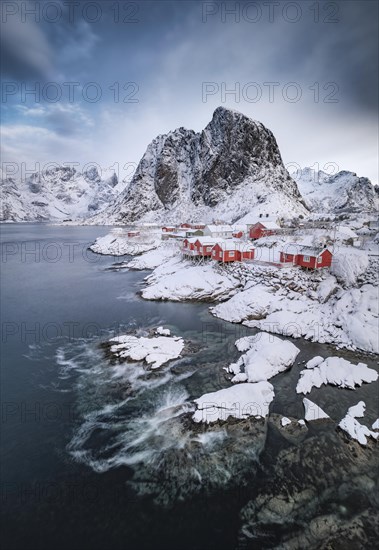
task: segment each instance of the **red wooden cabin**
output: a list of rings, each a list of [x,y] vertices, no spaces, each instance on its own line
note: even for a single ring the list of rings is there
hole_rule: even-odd
[[[276,233],[281,228],[274,222],[266,221],[268,222],[259,222],[250,227],[249,234],[251,239],[258,239],[262,237],[272,235]]]
[[[191,228],[191,224],[189,223],[182,223],[180,226],[180,228],[187,229]]]
[[[296,264],[297,256],[297,254],[291,253],[289,253],[281,251],[280,254],[280,263],[289,263]]]
[[[182,246],[182,250],[181,250],[184,255],[193,256],[197,256],[198,254],[198,250],[195,246],[196,238],[185,238],[183,241]]]
[[[202,238],[198,238],[195,242],[194,245],[197,250],[199,255],[204,256],[211,257],[213,248],[217,243],[217,239],[210,237],[206,237]]]
[[[162,228],[162,232],[166,232],[165,233],[169,232],[173,232],[177,229],[173,226],[163,226]]]
[[[330,267],[332,262],[332,254],[327,248],[319,250],[308,248],[302,248],[296,258],[296,264],[302,267],[314,269],[326,267]]]
[[[216,261],[224,262],[228,262],[250,260],[254,259],[254,249],[250,246],[242,246],[238,243],[233,242],[229,243],[225,242],[225,243],[215,245],[212,250],[212,259]]]
[[[233,232],[232,235],[235,238],[240,238],[244,235],[243,231],[235,231],[237,232]]]

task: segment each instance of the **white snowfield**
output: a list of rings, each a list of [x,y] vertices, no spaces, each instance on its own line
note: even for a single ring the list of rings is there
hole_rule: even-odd
[[[161,243],[160,236],[156,233],[149,232],[138,237],[128,238],[126,230],[120,230],[114,229],[105,236],[97,238],[94,244],[89,247],[93,252],[106,255],[120,256],[125,255],[137,255],[156,248]]]
[[[305,420],[308,422],[317,420],[328,419],[330,418],[320,407],[313,402],[306,398],[304,398],[303,403],[305,411]]]
[[[308,362],[306,369],[300,372],[300,377],[296,389],[297,393],[307,394],[315,387],[319,388],[324,384],[329,384],[344,388],[354,389],[357,386],[361,386],[363,382],[369,383],[378,380],[378,374],[374,369],[368,368],[366,364],[360,362],[356,365],[341,357],[329,357],[321,362],[315,364],[315,360],[319,361],[320,357],[317,357]]]
[[[142,297],[149,300],[169,300],[176,301],[214,299],[222,297],[229,297],[231,292],[240,285],[240,281],[231,275],[221,274],[209,263],[202,265],[195,265],[190,262],[179,257],[173,257],[155,269],[154,272],[145,279],[148,285],[142,292]]]
[[[333,291],[333,283],[329,280],[329,288],[322,288],[322,295],[289,291],[281,287],[276,289],[262,283],[251,285],[228,300],[211,308],[211,312],[216,316],[224,320],[237,323],[242,322],[247,326],[270,332],[292,337],[302,337],[309,340],[324,343],[331,343],[354,350],[359,349],[370,352],[379,353],[378,322],[378,288],[371,284],[366,284],[359,288],[351,288],[345,291],[339,287],[335,288],[336,292],[325,302],[325,295]]]
[[[244,419],[250,417],[260,418],[268,416],[269,406],[274,398],[274,392],[273,387],[269,382],[263,381],[264,382],[239,384],[239,385],[206,394],[195,400],[197,409],[192,418],[196,422],[203,422],[209,424],[220,420],[224,421],[231,417],[239,419]]]
[[[339,424],[339,427],[347,433],[353,439],[358,441],[362,445],[367,445],[368,439],[366,438],[371,437],[377,440],[379,437],[379,433],[372,431],[364,425],[363,425],[356,419],[364,416],[366,407],[365,402],[361,401],[356,405],[349,408],[346,415]],[[374,424],[373,427],[374,430]]]
[[[120,358],[135,361],[144,361],[151,366],[152,369],[156,369],[168,362],[179,357],[183,349],[184,345],[183,339],[179,337],[159,336],[150,338],[144,337],[138,337],[131,335],[124,335],[113,338],[109,341],[113,344],[111,347],[111,352]]]
[[[288,341],[283,340],[268,333],[261,332],[256,335],[239,339],[236,343],[237,348],[241,351],[248,349],[246,353],[241,356],[237,362],[229,365],[228,372],[235,374],[231,382],[248,382],[252,383],[268,380],[277,374],[286,370],[292,366],[300,350],[295,345]]]

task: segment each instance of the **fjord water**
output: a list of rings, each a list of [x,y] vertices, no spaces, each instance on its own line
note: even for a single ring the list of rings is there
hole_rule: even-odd
[[[139,297],[138,292],[147,273],[112,269],[122,259],[97,255],[88,250],[88,245],[110,229],[95,227],[61,227],[27,224],[8,224],[1,227],[2,264],[1,293],[2,358],[1,375],[2,429],[2,536],[6,548],[157,549],[232,549],[238,546],[239,511],[254,495],[258,467],[260,484],[283,442],[273,431],[265,441],[265,431],[259,427],[252,438],[220,428],[211,432],[196,432],[181,419],[192,410],[191,400],[204,393],[228,386],[222,368],[239,356],[233,344],[236,338],[252,332],[216,319],[209,314],[207,305],[194,303],[146,302]],[[140,335],[160,324],[170,327],[173,334],[183,336],[192,346],[189,355],[147,376],[141,364],[111,365],[100,344],[112,336],[133,329]],[[297,364],[290,372],[277,376],[273,381],[277,395],[271,407],[272,411],[301,418],[303,414],[301,399],[294,391],[300,368]],[[325,388],[317,403],[341,419],[351,402],[351,392],[334,388]],[[300,362],[320,353],[325,356],[332,352],[328,347],[297,340]],[[357,389],[353,401],[364,399],[368,405],[368,416],[374,420],[376,398],[374,384]],[[267,444],[259,466],[257,455]]]

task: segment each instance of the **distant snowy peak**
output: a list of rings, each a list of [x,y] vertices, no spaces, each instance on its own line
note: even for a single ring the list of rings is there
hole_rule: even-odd
[[[22,182],[18,182],[13,178],[2,178],[0,193],[1,200],[0,221],[56,221],[68,219],[76,220],[84,218],[107,207],[123,189],[125,185],[119,182],[116,174],[110,169],[98,171],[95,165],[82,172],[77,171],[74,167],[66,166],[57,166],[50,169],[33,173]]]
[[[232,221],[248,213],[292,216],[307,213],[296,184],[284,167],[278,146],[272,133],[259,122],[254,121],[242,114],[220,106],[215,110],[212,119],[201,133],[181,128],[159,136],[150,143],[138,166],[130,185],[113,206],[94,218],[94,223],[133,222],[137,220],[152,221],[177,221],[190,218],[211,221],[214,217]]]
[[[356,212],[366,211],[373,212],[378,210],[379,204],[379,187],[373,185],[368,178],[362,177],[358,177],[356,173],[345,171],[341,171],[333,175],[328,174],[322,171],[316,171],[309,168],[305,168],[292,174],[292,178],[295,180],[308,208],[313,211],[326,213],[351,212]]]

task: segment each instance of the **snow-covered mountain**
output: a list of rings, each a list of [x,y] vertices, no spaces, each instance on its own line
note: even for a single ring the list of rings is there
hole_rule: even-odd
[[[111,170],[101,170],[101,177],[96,167],[92,167],[82,173],[77,171],[73,167],[61,166],[52,169],[34,173],[22,182],[18,182],[13,178],[8,177],[1,180],[0,195],[0,221],[56,221],[68,219],[76,220],[89,216],[96,212],[100,211],[110,204],[120,193],[125,187],[124,183],[119,183],[116,174]]]
[[[315,171],[309,168],[305,168],[292,174],[292,178],[295,180],[307,206],[311,210],[319,213],[360,212],[364,211],[373,212],[377,211],[379,207],[379,186],[373,186],[368,178],[362,177],[358,177],[355,173],[347,171],[341,171],[334,175],[330,175],[322,171]]]
[[[259,122],[254,121],[240,113],[220,106],[215,111],[211,121],[201,133],[181,128],[157,137],[150,143],[138,166],[130,185],[110,207],[92,218],[91,223],[127,223],[139,220],[148,221],[175,222],[182,220],[199,219],[210,221],[215,218],[233,221],[249,213],[257,217],[261,214],[272,216],[291,216],[306,215],[307,211],[296,184],[285,168],[275,139],[272,133]]]

